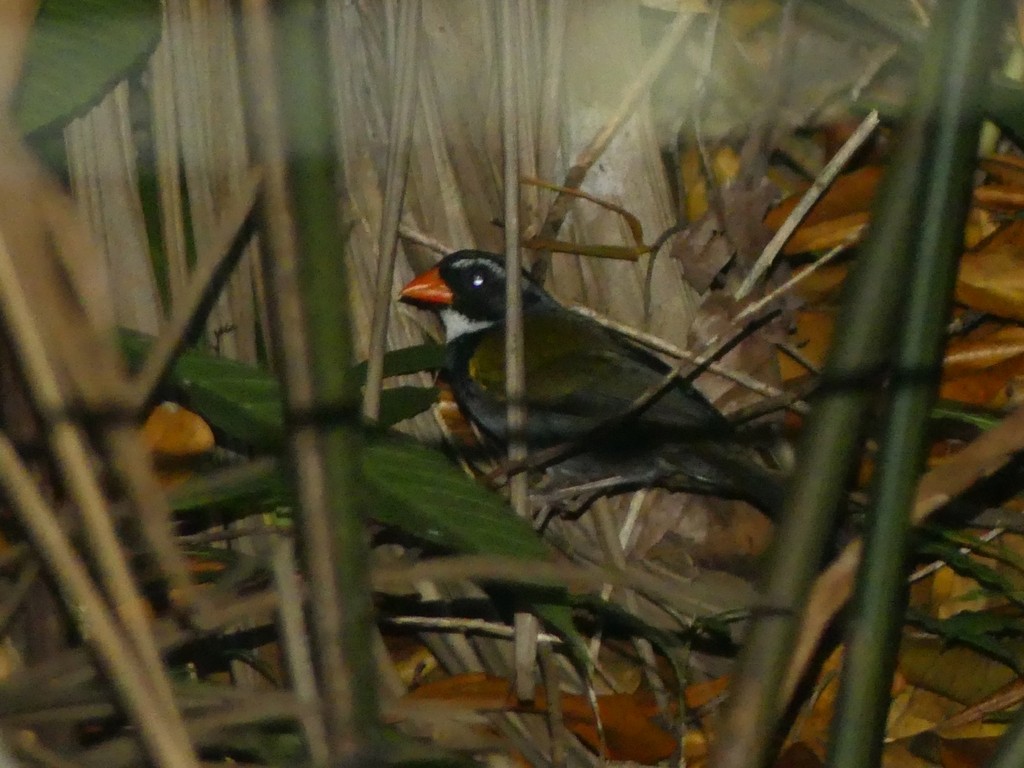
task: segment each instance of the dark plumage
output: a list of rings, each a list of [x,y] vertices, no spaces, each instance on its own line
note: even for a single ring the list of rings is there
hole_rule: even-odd
[[[779,476],[760,465],[746,446],[740,444],[730,423],[694,387],[678,381],[638,412],[623,417],[640,397],[663,380],[669,369],[664,362],[623,336],[561,306],[533,280],[524,274],[523,305],[527,421],[525,437],[532,451],[578,441],[580,450],[553,468],[568,480],[584,482],[612,476],[622,478],[621,486],[655,485],[680,490],[746,499],[771,515],[782,497]],[[477,251],[459,251],[444,258],[435,268],[416,277],[401,292],[402,300],[439,312],[446,331],[445,373],[462,412],[488,436],[503,445],[507,440],[504,364],[506,271],[500,257]]]

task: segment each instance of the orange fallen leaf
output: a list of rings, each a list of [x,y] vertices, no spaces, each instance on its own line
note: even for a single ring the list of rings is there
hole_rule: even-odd
[[[814,270],[805,275],[802,274],[809,268],[801,267],[794,269],[794,276],[803,275],[794,289],[798,296],[809,304],[816,304],[835,301],[848,272],[848,265],[840,263],[827,265]]]
[[[940,388],[940,397],[970,404],[996,408],[1004,407],[1012,396],[1013,383],[1024,376],[1024,327],[987,322],[966,336],[951,341],[947,346],[944,359],[943,379]]]
[[[823,364],[829,347],[834,325],[834,316],[828,311],[806,309],[796,313],[796,331],[790,336],[790,344],[810,363],[820,368]],[[779,351],[778,356],[782,381],[786,382],[807,377],[810,373],[806,367],[784,351]]]
[[[946,349],[944,357],[944,368],[948,373],[957,374],[980,370],[1005,362],[1024,354],[1024,327],[990,322],[979,326],[966,335],[951,340]]]
[[[783,248],[783,253],[789,255],[814,250],[822,250],[833,247],[859,235],[868,222],[872,200],[882,174],[881,166],[868,166],[839,177],[812,208]],[[801,193],[785,199],[765,217],[764,223],[769,229],[776,230],[782,225],[802,197]]]
[[[956,289],[956,301],[980,311],[1015,320],[1024,320],[1024,220],[1015,220],[984,242],[979,247],[968,252],[962,257]]]
[[[156,456],[177,459],[202,455],[213,449],[215,445],[214,435],[208,424],[198,415],[173,403],[165,402],[153,409],[142,428],[142,438]]]
[[[1024,187],[1014,185],[994,184],[988,184],[975,188],[974,193],[974,204],[988,210],[1013,213],[1024,209]]]
[[[1024,187],[1024,162],[1021,158],[1004,154],[998,154],[979,160],[979,167],[995,181],[1002,184]]]
[[[685,195],[684,203],[688,221],[697,221],[708,211],[708,191],[700,154],[696,148],[692,148],[683,154],[680,165],[680,179]],[[714,150],[711,159],[711,171],[717,184],[725,185],[737,176],[740,166],[739,155],[730,147],[726,145]]]
[[[214,435],[208,424],[198,415],[173,403],[165,402],[153,409],[143,426],[141,432],[144,443],[149,446],[160,482],[166,488],[185,481],[192,473],[189,463],[202,457],[215,447]]]
[[[729,684],[729,676],[721,676],[710,680],[689,685],[684,691],[684,699],[687,707],[692,710],[700,709],[715,701],[725,693]]]
[[[774,764],[774,768],[820,768],[823,764],[822,759],[808,746],[802,742],[796,742],[787,746],[782,752]]]

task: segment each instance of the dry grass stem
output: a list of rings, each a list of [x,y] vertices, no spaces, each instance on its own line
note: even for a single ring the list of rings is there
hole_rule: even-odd
[[[378,242],[378,260],[373,305],[371,332],[363,405],[364,417],[374,422],[379,415],[384,359],[388,337],[388,322],[394,297],[393,284],[401,218],[407,183],[417,99],[417,72],[420,17],[420,0],[408,0],[398,6],[394,69],[397,75],[390,112],[391,116],[383,204]]]

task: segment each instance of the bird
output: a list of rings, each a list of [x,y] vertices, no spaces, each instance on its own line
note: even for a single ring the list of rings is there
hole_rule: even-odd
[[[604,478],[610,488],[653,487],[746,500],[772,518],[780,508],[783,484],[781,473],[765,466],[728,420],[693,385],[677,377],[655,397],[649,398],[671,370],[670,365],[623,334],[565,307],[524,271],[522,296],[526,423],[522,435],[530,452],[555,453],[555,461],[547,468],[562,486],[597,484]],[[439,314],[445,334],[442,374],[450,386],[459,409],[490,443],[506,447],[509,439],[505,377],[506,294],[507,272],[502,257],[478,250],[459,250],[444,256],[437,265],[413,278],[398,294],[401,301]]]

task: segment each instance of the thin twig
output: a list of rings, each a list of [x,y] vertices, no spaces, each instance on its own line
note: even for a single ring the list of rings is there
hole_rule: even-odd
[[[27,562],[19,574],[15,583],[11,586],[0,605],[0,638],[7,635],[9,623],[22,606],[25,599],[29,594],[31,588],[39,575],[41,566],[37,559],[32,559]]]
[[[413,242],[441,255],[445,255],[452,252],[456,249],[448,244],[428,235],[417,229],[410,223],[404,222],[399,225],[398,232],[403,239]]]
[[[521,45],[518,18],[522,10],[518,0],[509,0],[500,4],[498,15],[500,46],[501,98],[501,122],[503,145],[505,256],[507,268],[506,301],[505,358],[509,462],[516,463],[526,459],[525,364],[524,360],[521,252],[519,245],[520,222],[519,211],[519,124],[516,62]],[[516,692],[520,699],[531,700],[534,695],[534,669],[536,665],[536,637],[540,626],[535,616],[525,612],[517,612],[514,619],[516,628],[514,655]],[[512,478],[509,486],[511,503],[517,515],[527,519],[530,513],[528,479],[524,474]]]
[[[830,263],[857,238],[851,236],[796,274],[784,283],[757,300],[751,302],[732,318],[732,323],[739,324],[758,312],[783,295],[789,292],[815,272]]]
[[[740,299],[745,298],[753,288],[755,284],[769,269],[785,244],[810,210],[835,179],[856,152],[871,135],[880,122],[878,110],[874,110],[868,114],[850,137],[828,163],[772,238],[735,292],[735,298]]]
[[[515,635],[515,628],[505,624],[480,619],[424,617],[416,616],[393,616],[381,618],[384,623],[395,626],[414,628],[419,630],[482,634],[504,639],[513,639]],[[562,644],[562,637],[549,633],[541,632],[536,635],[539,642],[553,644]]]
[[[275,586],[280,597],[278,614],[284,653],[290,679],[300,710],[300,721],[313,764],[319,766],[329,765],[329,755],[321,708],[303,614],[304,604],[298,584],[296,565],[291,541],[277,541],[271,560]]]
[[[708,372],[734,382],[760,395],[773,398],[782,396],[786,394],[783,390],[715,362],[708,362],[709,355],[694,353],[676,346],[657,336],[641,331],[609,318],[584,306],[571,306],[571,310],[597,322],[610,329],[622,334],[644,346],[679,360],[688,362],[692,365],[705,365]],[[804,407],[797,404],[798,409]]]

